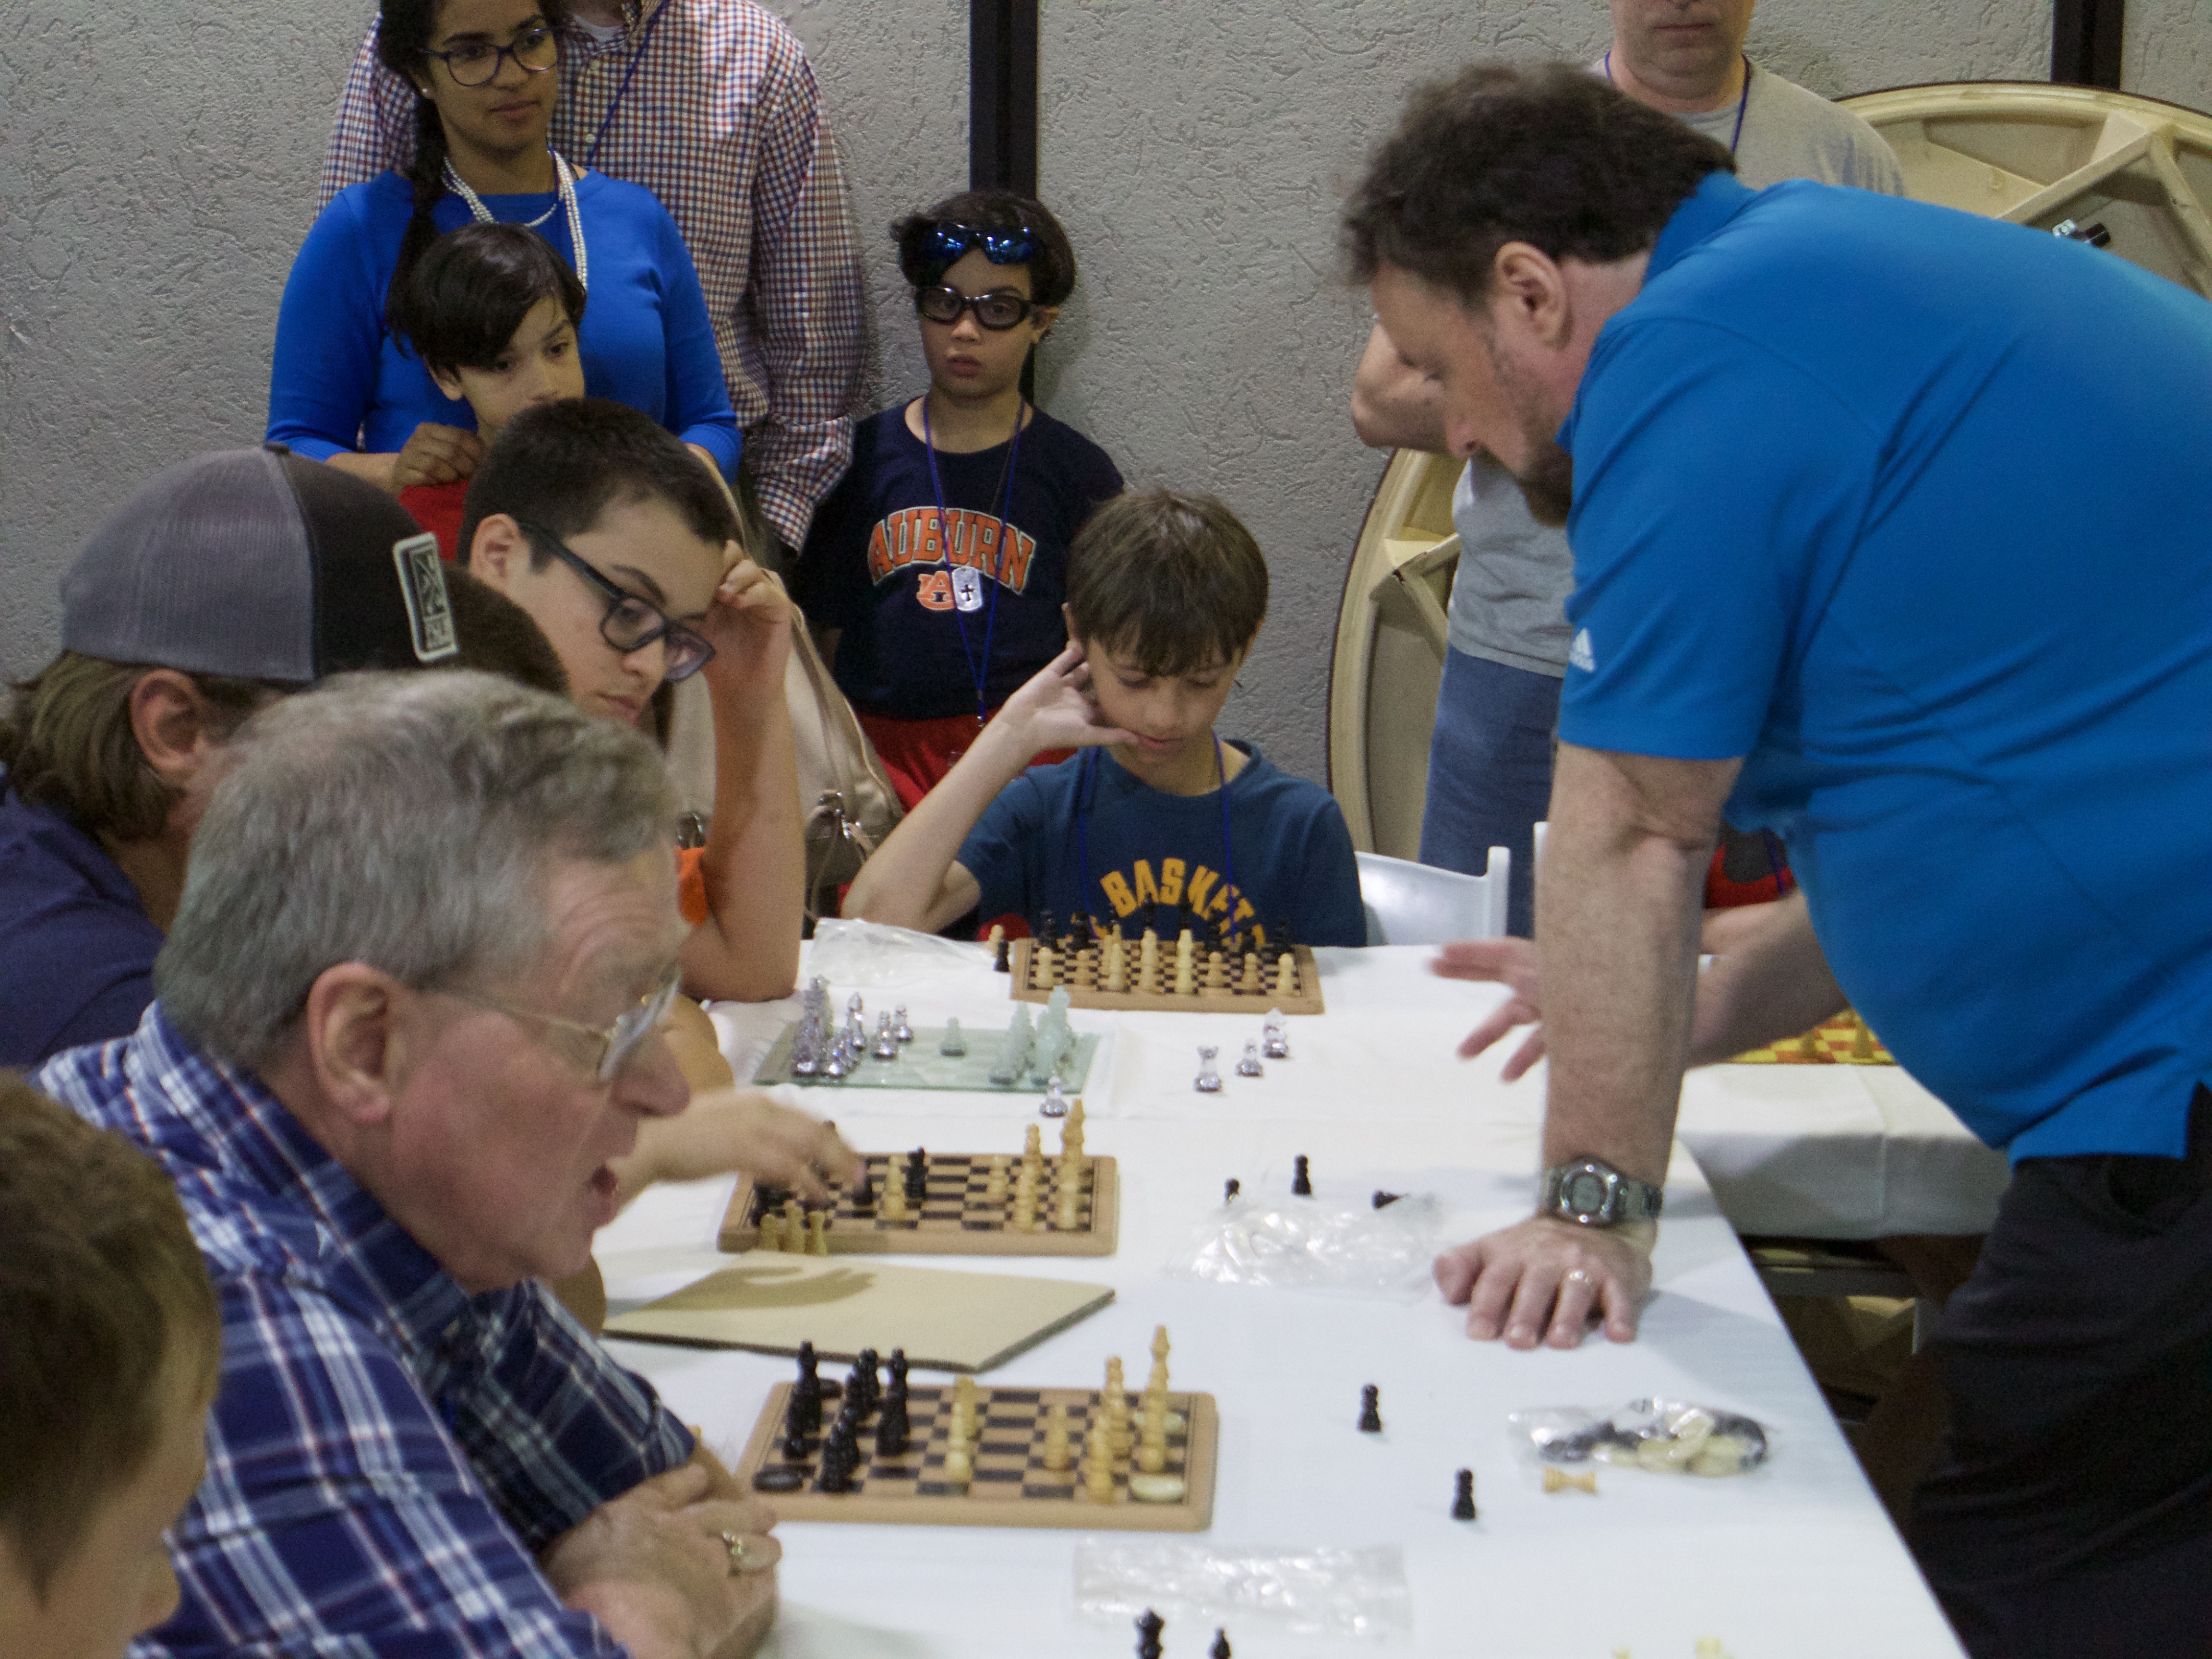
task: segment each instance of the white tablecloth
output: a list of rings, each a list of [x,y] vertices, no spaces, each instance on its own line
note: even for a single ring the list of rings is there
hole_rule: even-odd
[[[1153,1325],[1170,1326],[1175,1386],[1214,1394],[1224,1425],[1212,1542],[1224,1547],[1402,1546],[1413,1600],[1413,1636],[1388,1642],[1290,1638],[1255,1621],[1229,1621],[1240,1656],[1375,1652],[1687,1659],[1699,1638],[1718,1637],[1735,1658],[1954,1655],[1956,1648],[1689,1158],[1677,1155],[1651,1300],[1638,1343],[1524,1354],[1470,1341],[1434,1292],[1414,1304],[1188,1283],[1162,1267],[1217,1206],[1227,1176],[1259,1192],[1286,1189],[1292,1155],[1308,1153],[1320,1197],[1362,1198],[1375,1187],[1439,1194],[1456,1241],[1527,1212],[1540,1090],[1497,1084],[1494,1065],[1459,1066],[1449,1047],[1491,994],[1412,972],[1422,952],[1358,952],[1328,962],[1330,1016],[1291,1021],[1292,1058],[1209,1099],[1190,1090],[1197,1042],[1218,1042],[1231,1061],[1258,1022],[1216,1016],[1075,1014],[1078,1025],[1115,1033],[1085,1093],[1090,1149],[1123,1162],[1121,1249],[1107,1259],[974,1259],[975,1271],[1052,1274],[1114,1285],[1116,1302],[991,1374],[995,1383],[1091,1385],[1111,1352],[1140,1378]],[[775,1653],[862,1659],[1085,1659],[1133,1651],[1129,1625],[1080,1620],[1073,1603],[1073,1532],[791,1524],[785,1527],[784,1610]],[[1750,1413],[1770,1428],[1773,1461],[1746,1478],[1712,1481],[1604,1470],[1601,1496],[1544,1495],[1507,1436],[1506,1412],[1538,1404],[1608,1407],[1654,1393]],[[711,1247],[728,1182],[655,1189],[601,1235],[599,1254],[617,1310],[666,1291],[719,1264]],[[850,1139],[866,1148],[1018,1149],[1035,1099],[847,1090],[830,1109]],[[624,1342],[617,1350],[734,1457],[783,1361]],[[871,1011],[903,1000],[916,1023],[1004,1024],[1005,982],[957,971],[866,994]],[[726,1050],[744,1070],[789,1010],[716,1010]],[[1449,1520],[1454,1469],[1476,1470],[1480,1521]],[[1363,1382],[1379,1384],[1385,1434],[1362,1436],[1353,1427]],[[1202,1654],[1212,1632],[1186,1619],[1169,1627],[1168,1654]]]

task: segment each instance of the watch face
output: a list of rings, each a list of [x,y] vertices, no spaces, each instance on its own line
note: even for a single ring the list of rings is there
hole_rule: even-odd
[[[1565,1184],[1564,1194],[1566,1207],[1575,1213],[1593,1214],[1603,1210],[1607,1196],[1607,1184],[1601,1176],[1589,1170],[1581,1170],[1575,1173]]]

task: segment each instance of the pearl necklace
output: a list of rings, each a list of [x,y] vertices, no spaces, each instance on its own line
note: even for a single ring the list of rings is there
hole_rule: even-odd
[[[574,173],[564,158],[548,146],[557,174],[557,207],[564,209],[574,256],[574,267],[580,285],[588,289],[588,255],[577,203]],[[464,199],[477,223],[497,222],[476,191],[459,175],[448,161],[443,179],[447,188]],[[550,207],[537,219],[528,222],[528,228],[534,228],[550,217],[555,209]]]

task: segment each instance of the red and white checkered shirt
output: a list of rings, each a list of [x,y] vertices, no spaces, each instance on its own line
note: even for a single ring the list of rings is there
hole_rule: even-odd
[[[814,507],[850,463],[851,415],[862,358],[865,301],[842,167],[804,50],[785,24],[748,0],[625,0],[626,33],[601,42],[573,23],[565,38],[552,141],[564,156],[652,190],[681,228],[699,272],[730,392],[768,519],[791,547],[802,544]],[[406,164],[412,155],[416,94],[377,60],[374,22],[345,82],[321,184],[319,208],[346,186]],[[611,122],[606,118],[641,44],[644,51]]]

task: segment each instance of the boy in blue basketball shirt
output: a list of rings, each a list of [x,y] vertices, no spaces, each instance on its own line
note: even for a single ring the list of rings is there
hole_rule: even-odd
[[[1033,198],[997,190],[961,193],[894,226],[902,274],[912,285],[932,386],[924,396],[884,410],[856,428],[852,467],[817,511],[793,581],[793,593],[817,629],[834,673],[909,809],[948,772],[1001,703],[1062,649],[1066,547],[1097,503],[1121,493],[1122,478],[1103,449],[1031,406],[1021,393],[1021,372],[1076,282],[1075,256],[1057,219]]]
[[[1320,786],[1279,772],[1255,750],[1217,738],[1212,727],[1265,616],[1268,583],[1265,559],[1246,528],[1212,498],[1157,491],[1121,496],[1098,508],[1069,550],[1066,617],[1071,644],[1011,696],[940,784],[915,807],[867,862],[849,890],[843,913],[876,921],[937,930],[975,909],[982,925],[1048,915],[1056,928],[1073,913],[1133,938],[1149,926],[1266,948],[1285,938],[1317,946],[1365,943],[1354,852],[1340,808]],[[1064,746],[1080,751],[1060,764],[1025,771],[1038,751]]]

